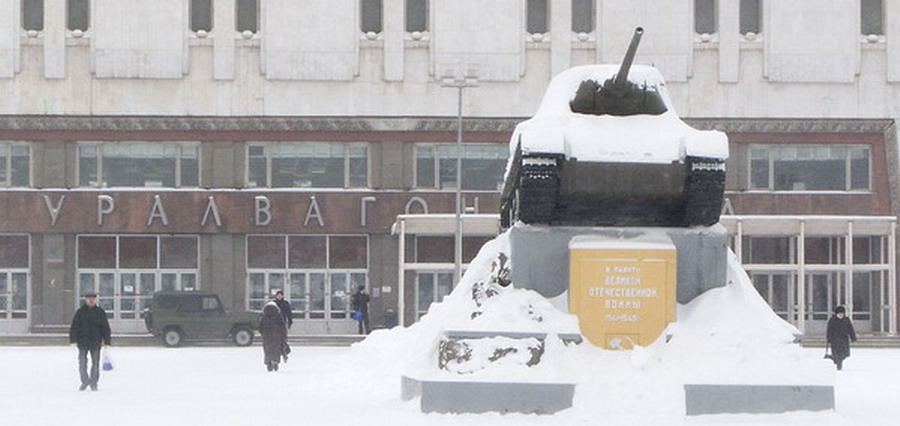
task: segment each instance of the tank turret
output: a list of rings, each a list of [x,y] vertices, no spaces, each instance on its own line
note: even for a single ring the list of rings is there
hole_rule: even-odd
[[[619,68],[615,75],[605,80],[602,84],[595,80],[585,80],[580,85],[574,99],[570,103],[571,111],[578,113],[597,115],[605,115],[626,116],[640,114],[658,115],[667,111],[666,105],[657,91],[653,90],[646,84],[640,85],[628,80],[628,78],[643,32],[643,28],[637,27],[634,32],[629,47]]]
[[[653,67],[632,64],[644,30],[640,27],[635,30],[628,50],[621,64],[581,66],[565,71],[553,78],[538,111],[533,118],[518,125],[511,139],[511,156],[501,197],[503,226],[509,226],[516,221],[532,224],[591,226],[684,226],[711,225],[718,222],[723,200],[728,141],[724,133],[716,131],[701,131],[688,126],[674,113],[662,75]]]

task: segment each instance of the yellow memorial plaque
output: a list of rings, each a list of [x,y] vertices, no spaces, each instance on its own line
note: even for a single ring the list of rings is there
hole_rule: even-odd
[[[585,237],[576,237],[570,244],[570,311],[578,317],[582,333],[592,344],[609,349],[630,349],[635,345],[645,346],[653,342],[675,318],[676,300],[676,249],[668,238],[663,235],[636,241]]]

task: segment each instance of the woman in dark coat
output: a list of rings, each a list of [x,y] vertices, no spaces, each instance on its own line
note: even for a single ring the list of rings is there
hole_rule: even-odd
[[[828,320],[826,333],[827,339],[827,343],[830,347],[833,361],[836,365],[838,370],[841,370],[843,361],[850,356],[850,340],[856,343],[857,337],[854,328],[849,318],[846,317],[846,309],[842,306],[838,306],[835,310],[833,317]]]
[[[259,326],[259,331],[263,338],[264,360],[268,371],[277,371],[280,360],[283,354],[284,348],[287,338],[287,328],[278,306],[273,302],[268,302],[263,309],[263,314]]]

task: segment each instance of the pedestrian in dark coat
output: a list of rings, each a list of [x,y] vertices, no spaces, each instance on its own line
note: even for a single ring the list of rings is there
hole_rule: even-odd
[[[292,309],[290,303],[284,299],[284,294],[282,290],[278,290],[275,295],[274,302],[278,307],[283,318],[289,330],[292,325]]]
[[[261,320],[259,326],[259,331],[263,338],[264,361],[268,371],[277,371],[280,360],[284,352],[284,348],[287,340],[287,328],[280,311],[277,305],[273,302],[269,302],[264,306]]]
[[[351,297],[351,309],[356,312],[359,312],[358,323],[358,334],[368,334],[370,331],[369,323],[368,306],[370,299],[369,295],[365,293],[365,286],[359,286],[357,292]]]
[[[97,293],[88,293],[83,296],[84,304],[76,310],[70,327],[69,336],[70,343],[76,343],[79,350],[78,360],[81,383],[79,390],[84,391],[89,385],[93,392],[98,388],[101,344],[111,345],[111,331],[105,311],[97,305]],[[87,357],[89,353],[91,358],[91,369],[89,374],[87,368]]]
[[[846,310],[844,306],[838,306],[834,312],[834,316],[828,320],[826,332],[827,342],[831,349],[832,358],[838,370],[841,370],[843,361],[850,356],[850,341],[857,342],[857,337],[854,328],[849,318],[846,317]]]

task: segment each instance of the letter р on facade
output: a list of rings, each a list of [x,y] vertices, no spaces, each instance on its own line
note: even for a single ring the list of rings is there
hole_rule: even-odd
[[[675,247],[666,236],[655,237],[639,242],[601,239],[594,237],[576,237],[569,245],[570,261],[569,311],[578,317],[582,334],[594,345],[608,349],[630,349],[635,345],[646,346],[653,342],[675,318],[676,309],[677,255]]]

